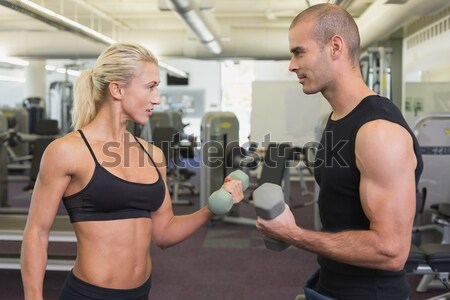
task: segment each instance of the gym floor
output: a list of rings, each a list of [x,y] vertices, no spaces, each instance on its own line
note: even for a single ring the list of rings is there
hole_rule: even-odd
[[[224,300],[294,300],[297,295],[303,293],[303,282],[318,267],[314,254],[291,247],[282,252],[273,252],[265,249],[260,234],[254,226],[225,223],[219,220],[203,227],[189,239],[171,249],[163,250],[156,247],[151,248],[153,264],[152,287],[149,300],[209,300],[213,299]],[[0,299],[23,300],[23,295],[20,270],[0,270]],[[44,289],[45,300],[57,299],[67,272],[48,271],[45,278]],[[13,181],[8,184],[10,205],[23,206],[29,205],[30,193],[21,191],[26,182]],[[422,300],[444,293],[443,288],[430,289],[425,293],[416,293],[415,288],[422,277],[413,275],[407,275],[411,285],[411,300]],[[298,225],[307,228],[313,229],[313,206],[293,209]],[[301,196],[299,182],[291,182],[291,204],[295,206],[312,200],[312,195]],[[174,206],[175,214],[185,214],[197,210],[199,206],[198,196],[185,195],[180,198],[192,200],[193,206]],[[0,251],[5,254],[20,250],[20,242],[4,242],[0,243]],[[52,250],[72,254],[76,252],[75,244],[60,243]],[[240,214],[244,217],[255,218],[254,210],[251,204],[243,203],[240,208]],[[191,178],[192,183],[199,187],[199,173]],[[59,213],[64,214],[62,206]]]

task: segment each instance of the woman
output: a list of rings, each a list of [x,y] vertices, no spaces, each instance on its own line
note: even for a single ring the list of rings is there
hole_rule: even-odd
[[[39,175],[34,189],[26,226],[23,237],[21,260],[25,300],[43,300],[43,281],[46,265],[49,232],[56,215],[61,198],[69,214],[77,239],[77,259],[65,282],[60,299],[148,299],[151,283],[152,264],[149,249],[152,241],[162,248],[173,246],[187,238],[214,216],[206,206],[191,215],[174,216],[166,183],[166,165],[161,150],[130,134],[126,129],[128,119],[141,124],[146,123],[154,108],[160,101],[157,89],[160,79],[157,59],[146,49],[136,44],[117,43],[111,46],[100,55],[94,68],[82,72],[75,85],[73,121],[74,131],[50,144],[43,155]],[[223,188],[232,194],[235,204],[243,199],[241,182],[226,178]]]

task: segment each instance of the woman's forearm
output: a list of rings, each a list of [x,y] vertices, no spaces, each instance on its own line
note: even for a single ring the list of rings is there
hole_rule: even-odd
[[[22,244],[21,253],[21,272],[24,291],[25,300],[39,300],[43,299],[43,284],[47,261],[47,254],[48,238],[43,237],[36,233],[25,232]]]
[[[162,234],[160,239],[157,242],[158,246],[164,249],[168,248],[177,244],[183,241],[192,235],[201,227],[211,220],[215,215],[205,206],[199,210],[194,213],[187,215],[173,216],[164,229],[164,234]]]

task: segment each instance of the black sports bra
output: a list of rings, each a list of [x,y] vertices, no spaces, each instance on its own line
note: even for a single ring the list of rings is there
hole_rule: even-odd
[[[88,148],[95,162],[95,167],[94,172],[90,181],[81,191],[67,197],[63,197],[63,202],[72,223],[84,221],[99,221],[123,219],[134,218],[151,218],[150,212],[158,210],[164,200],[166,189],[160,173],[153,160],[150,155],[136,138],[135,139],[143,150],[148,156],[158,172],[158,179],[155,183],[145,184],[127,181],[111,173],[102,166],[98,162],[94,153],[82,131],[79,130],[80,134]]]

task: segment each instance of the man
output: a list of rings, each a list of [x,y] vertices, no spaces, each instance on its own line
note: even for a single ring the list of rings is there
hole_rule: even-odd
[[[357,25],[349,14],[338,6],[330,4],[320,4],[308,8],[295,17],[289,29],[289,43],[292,56],[289,69],[296,74],[306,94],[322,93],[332,107],[332,113],[329,118],[317,152],[315,167],[315,177],[320,187],[319,208],[323,229],[320,233],[298,227],[289,208],[277,218],[269,221],[258,218],[257,226],[264,234],[289,243],[299,248],[318,254],[319,271],[312,276],[305,286],[306,299],[316,299],[401,300],[408,299],[409,287],[403,270],[410,248],[413,218],[415,213],[415,198],[416,186],[423,167],[417,141],[400,112],[390,100],[377,95],[364,83],[359,66],[359,54],[360,40]]]

